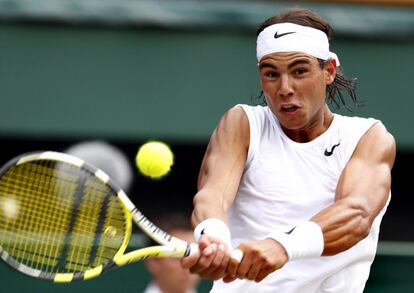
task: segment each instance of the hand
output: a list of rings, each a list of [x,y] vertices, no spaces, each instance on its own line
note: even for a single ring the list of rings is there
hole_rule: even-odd
[[[181,260],[181,263],[184,268],[190,269],[190,272],[197,274],[204,278],[215,280],[220,279],[226,276],[226,272],[231,256],[231,252],[227,245],[220,240],[216,238],[212,237],[208,235],[202,235],[198,243],[199,247],[200,253],[196,255],[191,255]]]
[[[238,247],[238,249],[242,250],[244,254],[241,263],[231,260],[227,269],[227,276],[222,280],[225,282],[230,282],[235,280],[235,278],[252,280],[258,282],[262,281],[266,276],[285,265],[289,259],[284,248],[276,241],[272,239],[263,239],[265,240],[248,241],[241,243]]]

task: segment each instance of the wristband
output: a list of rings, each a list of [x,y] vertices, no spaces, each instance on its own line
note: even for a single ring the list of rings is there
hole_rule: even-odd
[[[230,231],[226,223],[223,221],[217,218],[210,218],[203,221],[196,226],[194,230],[194,236],[196,241],[198,242],[201,236],[201,235],[205,234],[219,239],[223,241],[228,247],[230,249],[232,249],[231,240],[231,236]]]
[[[287,253],[289,261],[299,259],[319,257],[321,256],[324,248],[324,240],[322,231],[319,225],[314,222],[310,221],[306,221],[299,224],[290,231],[286,233],[278,231],[268,234],[265,238],[270,238],[277,241],[283,246]]]

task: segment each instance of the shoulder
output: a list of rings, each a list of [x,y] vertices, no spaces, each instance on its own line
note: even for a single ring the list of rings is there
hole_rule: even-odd
[[[355,117],[336,115],[339,116],[340,124],[346,128],[348,132],[354,133],[361,132],[361,137],[359,145],[368,145],[373,146],[378,143],[382,145],[376,147],[379,148],[382,146],[386,149],[395,147],[395,141],[392,135],[386,128],[383,123],[379,120],[374,118],[366,118],[354,116]]]
[[[243,110],[243,111],[248,118],[248,119],[252,119],[255,116],[262,116],[266,115],[268,111],[268,107],[259,105],[254,106],[243,104],[236,104],[232,109],[237,108],[235,109]]]
[[[267,106],[255,105],[257,106],[252,106],[244,104],[237,104],[228,110],[223,116],[221,120],[222,123],[226,123],[232,124],[234,123],[239,126],[241,125],[237,123],[242,123],[243,127],[248,127],[250,122],[250,124],[261,126],[264,122],[264,121],[269,120],[269,114],[270,110]]]
[[[393,136],[388,132],[386,128],[380,120],[373,118],[366,118],[354,116],[343,116],[335,113],[335,118],[338,132],[340,137],[347,149],[346,158],[346,162],[351,158],[355,159],[364,157],[365,158],[370,158],[374,160],[380,159],[381,160],[386,159],[392,166],[395,155],[395,142]]]
[[[247,114],[245,108],[246,105],[236,105],[228,110],[222,117],[219,123],[219,126],[223,125],[227,127],[238,129],[243,128],[248,125],[248,119]]]
[[[238,104],[233,107],[226,112],[223,116],[218,126],[224,126],[228,129],[234,129],[237,131],[243,132],[243,134],[248,134],[252,132],[260,132],[260,130],[270,119],[269,113],[270,111],[267,106],[252,106],[244,104]],[[247,136],[247,141],[249,140],[249,136]]]
[[[388,163],[391,167],[394,162],[396,154],[396,144],[395,140],[393,136],[380,121],[378,121],[370,127],[362,137],[358,144],[355,152],[355,156],[362,156]]]
[[[374,125],[379,124],[383,125],[379,120],[372,118],[366,118],[354,116],[344,116],[335,114],[335,121],[336,127],[340,133],[342,138],[347,140],[355,147],[358,142]]]
[[[339,114],[335,114],[336,119],[339,121],[340,126],[345,127],[351,129],[354,127],[369,127],[376,123],[381,121],[374,118],[367,118],[355,116],[344,116]]]
[[[217,143],[224,143],[227,145],[239,144],[245,146],[247,146],[249,142],[249,123],[247,115],[241,106],[234,106],[227,111],[221,118],[212,136]]]
[[[378,149],[390,150],[391,151],[395,149],[396,145],[395,140],[393,136],[379,120],[378,122],[373,125],[365,134],[362,138],[361,140],[365,145],[369,145]]]

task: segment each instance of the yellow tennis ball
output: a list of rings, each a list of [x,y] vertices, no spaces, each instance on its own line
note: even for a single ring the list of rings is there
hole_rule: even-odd
[[[143,175],[156,179],[160,178],[166,175],[170,170],[173,163],[174,157],[172,152],[168,145],[162,142],[158,141],[151,141],[142,145],[139,149],[136,156],[136,164],[139,170]]]

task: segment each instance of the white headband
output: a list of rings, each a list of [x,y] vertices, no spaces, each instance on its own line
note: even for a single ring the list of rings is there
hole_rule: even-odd
[[[260,33],[257,39],[257,59],[260,63],[261,58],[268,54],[282,52],[302,52],[323,60],[327,60],[332,58],[336,60],[337,67],[340,64],[337,55],[329,50],[329,43],[327,35],[323,32],[317,29],[291,23],[279,23],[267,27]]]

